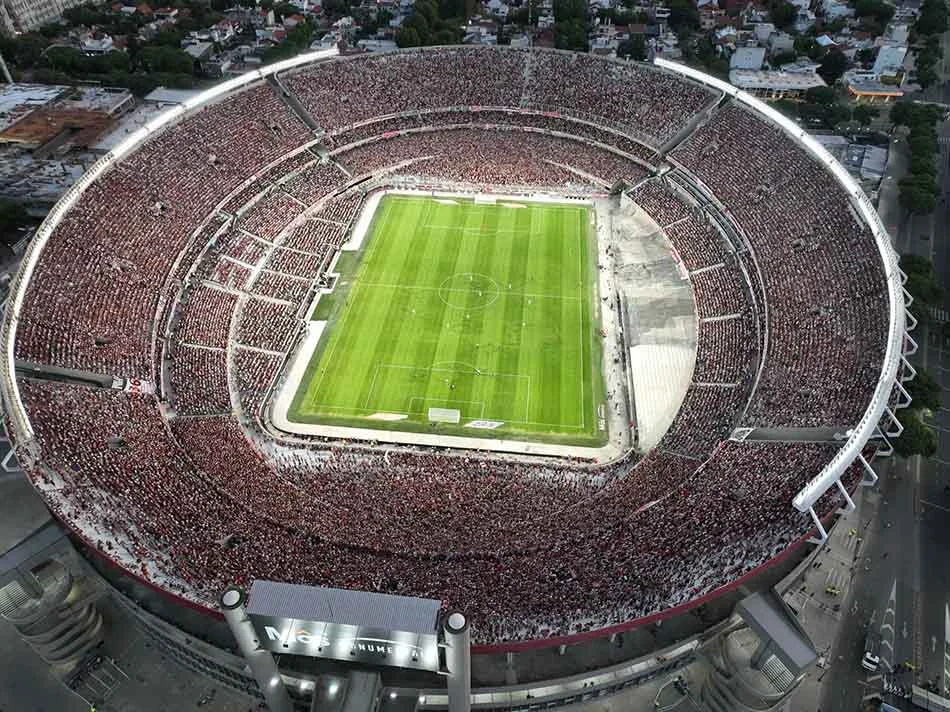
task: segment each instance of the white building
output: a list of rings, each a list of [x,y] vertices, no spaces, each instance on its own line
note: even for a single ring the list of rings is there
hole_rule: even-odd
[[[84,54],[104,54],[113,50],[114,46],[112,37],[106,34],[95,35],[91,33],[83,34],[79,39],[80,48]]]
[[[855,12],[854,8],[845,3],[838,0],[823,0],[823,7],[825,18],[829,21],[833,21],[842,18],[855,16]]]
[[[732,55],[730,59],[730,69],[751,70],[756,70],[761,69],[764,61],[766,49],[763,47],[754,46],[752,47],[738,47]]]
[[[871,71],[877,77],[898,75],[902,70],[903,63],[908,50],[907,46],[899,45],[887,45],[880,48]]]
[[[755,23],[753,30],[754,35],[760,44],[765,44],[776,30],[775,25],[771,23]]]
[[[776,32],[770,36],[768,43],[771,56],[794,51],[794,37],[788,33],[782,32]]]
[[[735,86],[755,95],[771,99],[799,96],[809,89],[827,85],[824,81],[815,71],[808,71],[805,66],[786,65],[780,70],[747,70],[739,69],[730,71],[729,80]],[[786,67],[792,68],[792,71],[786,71]]]
[[[66,9],[83,4],[86,0],[0,0],[0,22],[4,31],[8,34],[37,30],[43,25],[59,20]]]
[[[908,25],[901,23],[889,25],[885,34],[885,42],[900,45],[904,45],[908,43],[909,35],[909,30]]]
[[[361,39],[356,42],[358,47],[368,52],[385,52],[394,51],[398,48],[396,44],[393,40],[377,39]]]

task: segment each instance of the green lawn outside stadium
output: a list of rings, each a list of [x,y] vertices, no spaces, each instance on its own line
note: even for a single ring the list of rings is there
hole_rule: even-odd
[[[425,432],[474,437],[500,437],[589,446],[604,445],[607,433],[599,430],[597,412],[604,395],[594,263],[596,259],[591,212],[587,206],[508,202],[488,203],[389,195],[380,202],[361,253],[343,253],[337,266],[341,276],[333,294],[323,296],[310,318],[329,321],[287,415],[292,422]],[[460,424],[430,423],[427,410],[434,407],[460,410]],[[495,430],[466,427],[473,419],[504,423]],[[373,419],[380,414],[407,415],[403,420]]]

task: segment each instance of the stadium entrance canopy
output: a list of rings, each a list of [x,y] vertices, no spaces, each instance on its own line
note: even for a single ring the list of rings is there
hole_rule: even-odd
[[[301,655],[370,664],[435,671],[440,669],[438,639],[438,620],[441,604],[438,600],[398,596],[361,591],[314,587],[256,580],[250,588],[246,610],[262,647],[275,653]]]

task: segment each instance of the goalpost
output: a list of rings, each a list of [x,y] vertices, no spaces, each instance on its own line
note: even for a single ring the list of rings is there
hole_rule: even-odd
[[[430,422],[438,422],[442,423],[459,424],[461,417],[460,410],[456,409],[439,408],[435,407],[430,407],[428,410],[428,418]]]

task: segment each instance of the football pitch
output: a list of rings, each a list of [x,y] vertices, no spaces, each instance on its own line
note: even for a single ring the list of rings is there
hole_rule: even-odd
[[[360,252],[342,252],[336,270],[340,275],[333,292],[322,296],[311,318],[328,322],[287,413],[292,422],[599,446],[608,436],[597,413],[604,399],[598,298],[595,289],[596,244],[589,206],[506,201],[490,202],[388,195],[380,201]]]

